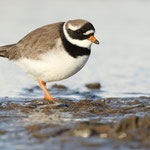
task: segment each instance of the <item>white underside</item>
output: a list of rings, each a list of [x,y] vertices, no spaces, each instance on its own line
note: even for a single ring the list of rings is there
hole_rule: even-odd
[[[18,60],[14,61],[14,63],[24,70],[25,74],[26,73],[36,80],[41,80],[45,82],[48,82],[61,80],[69,77],[73,75],[79,71],[85,64],[87,61],[89,57],[90,56],[82,56],[75,58],[71,57],[64,49],[63,47],[60,39],[58,39],[57,44],[53,49],[43,55],[40,56],[38,60],[23,58],[23,57]]]

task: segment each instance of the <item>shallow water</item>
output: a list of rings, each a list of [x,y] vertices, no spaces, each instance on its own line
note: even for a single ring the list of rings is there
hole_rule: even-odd
[[[98,0],[74,1],[64,0],[60,1],[38,0],[27,0],[26,1],[14,0],[0,1],[0,34],[0,45],[15,43],[28,33],[38,27],[54,22],[77,18],[87,19],[93,23],[96,29],[96,38],[100,41],[100,45],[92,45],[92,54],[87,64],[79,73],[68,79],[56,83],[66,85],[67,89],[50,88],[53,83],[49,84],[49,90],[55,99],[52,103],[44,103],[40,101],[43,96],[43,91],[38,87],[36,82],[31,79],[26,75],[16,66],[12,62],[0,57],[0,149],[7,150],[16,150],[33,149],[49,149],[49,147],[54,150],[63,149],[67,150],[74,149],[88,150],[93,149],[121,149],[125,150],[132,149],[147,149],[150,147],[149,143],[150,135],[149,131],[150,95],[149,88],[150,90],[150,61],[149,57],[150,53],[149,49],[150,45],[149,39],[150,33],[150,22],[149,18],[150,10],[150,1],[146,0],[128,0],[124,1],[118,0]],[[97,82],[101,83],[101,89],[91,90],[87,89],[85,84],[90,83]]]
[[[0,36],[0,45],[15,43],[28,33],[34,29],[47,24],[59,21],[62,21],[70,19],[79,18],[87,19],[93,23],[96,29],[96,37],[100,40],[100,45],[92,45],[92,54],[87,64],[79,73],[68,79],[60,82],[68,86],[73,89],[87,90],[83,87],[85,83],[99,81],[102,85],[102,93],[98,93],[98,96],[108,97],[115,96],[146,96],[150,95],[149,91],[150,79],[150,68],[149,70],[150,62],[149,56],[150,54],[149,46],[150,47],[149,37],[150,29],[149,30],[150,22],[148,16],[150,13],[150,1],[146,0],[126,0],[125,2],[118,0],[114,0],[100,1],[96,0],[92,1],[69,1],[65,0],[61,1],[50,1],[46,0],[43,2],[42,0],[34,1],[36,0],[30,1],[28,0],[24,1],[14,0],[13,2],[10,0],[0,1],[0,17],[1,21]],[[8,60],[1,58],[0,61],[0,97],[10,96],[19,97],[25,95],[20,95],[21,89],[31,87],[37,84],[37,83],[28,77],[17,67],[12,63],[8,62]],[[35,97],[39,97],[39,95],[35,95]]]
[[[98,148],[107,149],[122,149],[124,150],[133,148],[135,149],[139,148],[141,149],[145,149],[150,147],[149,142],[150,135],[149,131],[150,119],[149,115],[150,111],[150,98],[146,97],[132,98],[101,98],[99,99],[94,97],[91,101],[91,97],[87,96],[87,93],[80,93],[84,99],[80,99],[79,101],[72,99],[56,99],[52,102],[45,101],[33,100],[28,98],[24,99],[17,98],[13,98],[13,102],[11,98],[0,98],[0,149],[7,150],[11,149],[18,150],[32,149],[42,149],[46,150],[50,148],[55,150],[63,149],[68,150],[73,149],[100,149]],[[52,89],[55,90],[55,94],[61,93],[65,95],[66,91],[61,89]],[[89,92],[88,95],[94,94]],[[67,90],[68,92],[72,93],[71,91]]]

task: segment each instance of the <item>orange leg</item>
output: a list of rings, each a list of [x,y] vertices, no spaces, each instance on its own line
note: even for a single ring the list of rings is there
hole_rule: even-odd
[[[41,88],[42,88],[45,93],[45,95],[43,99],[44,100],[53,100],[52,96],[48,93],[46,86],[46,83],[43,81],[39,80],[39,84]]]

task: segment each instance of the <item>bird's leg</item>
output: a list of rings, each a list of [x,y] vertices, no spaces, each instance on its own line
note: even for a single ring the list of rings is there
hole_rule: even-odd
[[[39,80],[39,84],[41,88],[42,88],[45,93],[45,95],[43,99],[44,100],[53,100],[52,96],[51,96],[47,90],[46,85],[47,84],[43,81]]]

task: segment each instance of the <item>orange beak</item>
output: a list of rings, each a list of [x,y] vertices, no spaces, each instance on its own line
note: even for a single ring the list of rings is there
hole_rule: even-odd
[[[99,41],[93,36],[89,36],[91,37],[87,39],[90,40],[92,43],[99,44]]]

